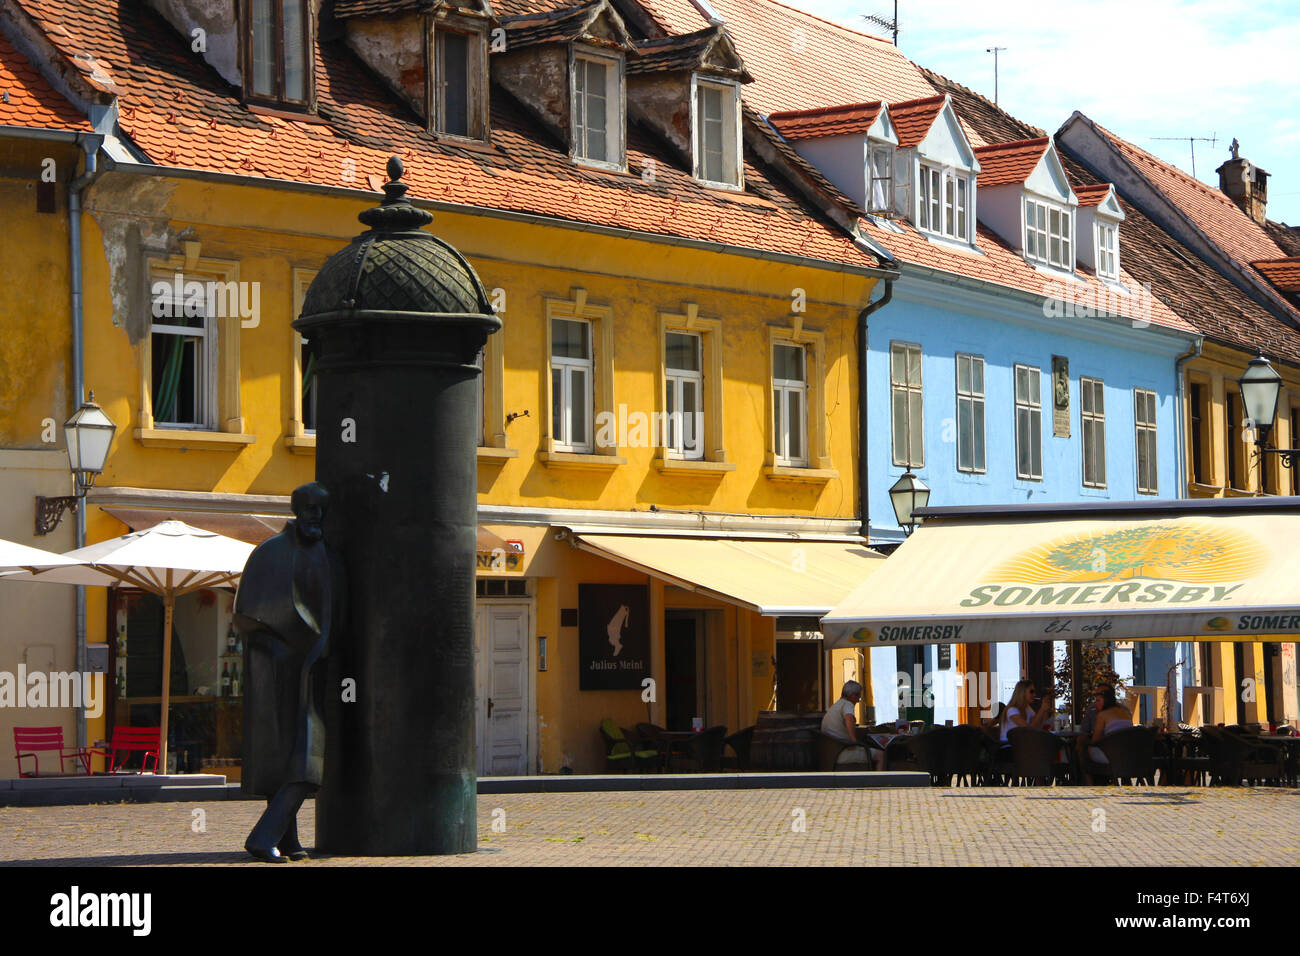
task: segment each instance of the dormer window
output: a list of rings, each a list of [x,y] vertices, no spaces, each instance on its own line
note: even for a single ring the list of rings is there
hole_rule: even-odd
[[[741,184],[740,144],[738,114],[738,87],[734,84],[708,81],[694,76],[694,161],[696,178],[708,184],[738,188]]]
[[[870,184],[868,212],[885,215],[891,211],[894,196],[893,179],[894,151],[892,147],[872,144],[870,148]]]
[[[311,7],[307,0],[246,0],[243,69],[244,93],[248,99],[307,106],[311,99],[312,83],[312,50]]]
[[[1097,226],[1097,274],[1102,277],[1119,280],[1119,265],[1118,230],[1116,226],[1098,221]]]
[[[1075,265],[1072,254],[1073,216],[1071,211],[1057,206],[1025,198],[1025,225],[1024,248],[1026,258],[1032,261],[1071,271]]]
[[[433,62],[430,104],[431,131],[447,135],[479,140],[486,140],[488,128],[485,82],[486,72],[486,35],[482,29],[466,24],[439,21],[434,27],[432,40]]]
[[[917,221],[918,229],[963,242],[968,241],[968,199],[969,177],[951,169],[942,169],[922,163],[918,183],[919,207]]]
[[[622,75],[621,59],[575,52],[573,59],[572,114],[572,153],[574,160],[620,168],[624,165]]]

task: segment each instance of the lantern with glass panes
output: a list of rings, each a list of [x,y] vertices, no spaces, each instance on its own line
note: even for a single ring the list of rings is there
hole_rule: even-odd
[[[926,507],[930,496],[930,488],[908,469],[889,490],[891,500],[898,524],[904,531],[909,536],[922,519],[915,517],[914,513]]]
[[[36,496],[36,535],[46,535],[57,528],[65,510],[75,511],[79,503],[91,489],[97,476],[102,473],[117,426],[94,401],[94,393],[91,391],[89,399],[84,401],[64,426],[70,470],[74,479],[75,495],[54,497]]]
[[[1238,382],[1245,413],[1247,425],[1253,429],[1258,454],[1278,454],[1283,467],[1291,468],[1300,449],[1267,447],[1267,438],[1275,422],[1276,411],[1282,380],[1262,353],[1252,360]]]

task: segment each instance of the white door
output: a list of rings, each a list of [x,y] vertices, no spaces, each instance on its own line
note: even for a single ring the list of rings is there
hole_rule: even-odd
[[[477,623],[476,738],[479,776],[528,774],[529,732],[528,698],[529,656],[528,649],[529,617],[527,604],[480,602],[477,606]]]

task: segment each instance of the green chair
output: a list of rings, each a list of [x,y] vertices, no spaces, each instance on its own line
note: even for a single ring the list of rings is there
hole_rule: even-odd
[[[637,739],[625,731],[610,719],[607,718],[601,721],[600,732],[605,743],[606,751],[607,770],[611,772],[629,772],[636,769],[652,768],[659,763],[659,754],[657,750],[645,748]]]

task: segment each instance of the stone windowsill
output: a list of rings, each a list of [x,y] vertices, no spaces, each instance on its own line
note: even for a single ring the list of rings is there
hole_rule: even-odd
[[[479,446],[476,451],[478,464],[501,465],[507,460],[517,458],[519,454],[517,449],[501,447]]]
[[[1201,498],[1217,497],[1222,494],[1223,488],[1219,486],[1193,482],[1189,482],[1187,486],[1188,497]]]
[[[822,484],[839,477],[838,470],[829,468],[796,467],[772,464],[764,467],[763,474],[770,480],[779,481]]]
[[[248,445],[255,443],[258,437],[252,434],[185,429],[135,428],[134,437],[143,445],[147,447],[173,448],[218,451],[238,451]]]
[[[593,471],[612,471],[628,462],[624,456],[613,455],[539,451],[536,459],[548,468]]]
[[[660,455],[653,460],[654,467],[666,475],[686,477],[720,477],[724,474],[736,470],[736,463],[698,459],[687,459],[673,458]]]
[[[286,435],[284,442],[286,447],[295,454],[314,454],[316,447],[316,436],[314,432],[297,435]]]

